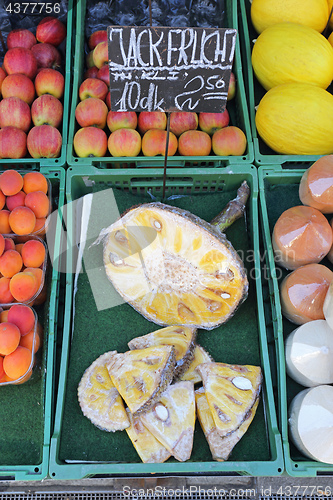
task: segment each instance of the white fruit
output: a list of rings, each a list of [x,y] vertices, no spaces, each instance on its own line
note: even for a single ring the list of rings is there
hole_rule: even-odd
[[[300,384],[306,387],[311,387],[323,384],[329,384],[333,383],[333,331],[325,320],[317,320],[303,324],[292,332],[288,337],[285,344],[286,361],[287,371],[288,375]]]
[[[306,389],[300,392],[293,400],[290,407],[290,413],[289,422],[291,437],[294,443],[301,452],[307,457],[314,460],[330,464],[333,464],[333,387],[328,385],[323,385],[309,389]]]

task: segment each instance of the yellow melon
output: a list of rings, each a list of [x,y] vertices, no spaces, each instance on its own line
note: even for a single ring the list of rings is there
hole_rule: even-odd
[[[323,31],[327,23],[329,15],[329,9],[327,0],[253,0],[251,6],[251,17],[253,25],[258,33],[262,32],[271,25],[283,22],[292,22],[308,26],[320,32]]]
[[[329,43],[332,45],[333,48],[333,31],[328,38]]]
[[[329,15],[330,14],[333,8],[333,0],[328,0],[329,11]],[[329,22],[329,26],[332,31],[333,29],[333,11],[332,14],[330,17]]]
[[[284,83],[295,82],[303,82],[318,86],[325,89],[329,86],[333,78],[333,48],[326,38],[317,31],[309,27],[293,23],[280,23],[269,27],[260,34],[254,45],[252,53],[252,63],[254,72],[258,80],[266,90]]]
[[[258,133],[268,146],[278,153],[292,155],[324,155],[333,153],[333,95],[321,88],[306,83],[287,83],[270,89],[261,100],[257,109],[255,121]]]

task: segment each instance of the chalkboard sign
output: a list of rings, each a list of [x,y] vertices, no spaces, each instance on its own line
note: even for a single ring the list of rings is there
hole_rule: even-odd
[[[221,28],[124,27],[111,25],[108,29],[108,42],[110,77],[111,107],[112,111],[180,111],[203,112],[221,112],[225,109],[236,40],[236,30]]]

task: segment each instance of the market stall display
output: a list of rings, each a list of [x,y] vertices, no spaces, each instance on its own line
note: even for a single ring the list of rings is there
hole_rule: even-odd
[[[51,8],[45,4],[39,6],[31,4],[13,7],[11,3],[6,8],[2,8],[0,18],[2,58],[3,63],[0,74],[1,93],[0,112],[0,162],[7,165],[12,164],[15,169],[17,164],[53,166],[65,164],[67,139],[71,66],[73,5],[71,0],[57,3]]]
[[[105,126],[106,104],[110,109],[109,76],[103,64],[107,59],[107,42],[105,38],[105,30],[108,25],[140,26],[149,25],[149,14],[146,3],[141,9],[132,9],[130,5],[121,12],[113,6],[100,10],[100,6],[94,9],[89,0],[80,2],[77,11],[77,31],[79,35],[76,41],[72,107],[70,121],[69,144],[67,162],[71,165],[95,165],[101,168],[129,168],[149,166],[163,166],[167,123],[165,112],[121,112],[124,131],[113,130],[113,113],[108,111],[107,126]],[[242,161],[251,162],[253,158],[248,116],[240,58],[239,40],[237,39],[227,112],[199,116],[195,113],[171,113],[169,165],[174,167],[187,165],[219,166]],[[237,27],[237,3],[226,1],[223,5],[218,2],[210,6],[210,16],[204,17],[207,6],[193,5],[191,9],[171,6],[164,13],[159,3],[153,6],[153,26],[175,26],[175,23],[182,22],[180,26],[225,27]],[[83,108],[89,108],[91,104],[85,103],[80,92],[85,87],[94,98],[102,98],[103,103],[97,103],[92,117],[87,122]],[[141,121],[145,115],[149,116],[148,129],[144,133],[137,120]],[[217,132],[213,142],[211,136],[216,127],[223,127],[223,131]],[[101,93],[96,97],[93,87],[99,87]],[[101,128],[96,129],[91,127],[91,120]],[[161,132],[152,132],[153,128],[163,128]],[[210,123],[204,124],[207,119]],[[93,58],[95,52],[95,63]]]
[[[330,317],[328,305],[330,298],[329,292],[333,278],[332,264],[324,251],[318,264],[315,254],[312,255],[312,263],[302,264],[291,272],[293,265],[288,266],[279,257],[278,252],[272,253],[272,240],[275,229],[282,214],[291,210],[290,232],[286,231],[285,237],[287,242],[294,228],[294,239],[303,239],[305,232],[309,231],[309,239],[306,244],[294,247],[294,262],[306,247],[311,246],[311,232],[315,227],[315,220],[309,221],[302,227],[297,222],[297,211],[292,211],[293,206],[300,207],[300,200],[312,205],[311,196],[303,197],[304,187],[309,179],[309,185],[318,192],[318,182],[321,186],[320,192],[327,203],[333,176],[328,176],[326,168],[318,170],[318,165],[315,161],[309,170],[292,170],[274,166],[260,167],[259,174],[261,212],[267,261],[270,269],[269,285],[273,299],[271,303],[274,316],[273,325],[276,348],[279,383],[279,406],[286,470],[290,476],[313,476],[323,471],[328,473],[332,470],[329,439],[326,443],[327,454],[321,453],[322,443],[320,439],[321,432],[325,432],[324,414],[330,420],[330,410],[325,401],[325,388],[329,378],[329,370],[324,371],[331,356],[331,340],[333,333],[325,316]],[[309,407],[315,403],[316,426],[311,424],[312,418]],[[331,231],[330,215],[322,204],[325,213],[326,227]],[[318,164],[328,165],[330,158],[323,157]],[[320,243],[322,235],[321,229],[317,234],[316,241]],[[304,387],[314,387],[314,391],[303,391]],[[307,426],[313,429],[313,433],[307,433]],[[295,331],[295,325],[301,325]]]
[[[104,372],[95,387],[103,401],[108,391],[103,392],[103,379],[109,384],[108,373],[127,403],[136,411],[135,396],[142,384],[149,384],[149,395],[153,386],[154,364],[147,366],[140,379],[139,368],[136,376],[137,390],[124,382],[131,372],[125,361],[130,356],[138,356],[138,367],[143,365],[142,352],[158,348],[154,345],[128,352],[128,344],[132,345],[133,339],[156,331],[156,325],[150,322],[126,303],[97,310],[94,301],[94,291],[101,299],[114,296],[114,290],[105,273],[102,244],[92,246],[88,243],[81,247],[85,272],[68,276],[67,301],[60,373],[57,409],[53,436],[51,441],[50,474],[53,478],[81,478],[91,474],[156,473],[191,473],[195,470],[256,473],[264,470],[269,474],[281,474],[279,443],[276,441],[273,410],[270,405],[272,398],[269,362],[261,314],[255,315],[255,309],[262,306],[260,282],[248,274],[250,284],[248,297],[229,321],[210,331],[198,329],[197,340],[200,347],[183,379],[200,382],[200,373],[191,371],[203,360],[212,363],[208,353],[213,354],[214,361],[234,365],[261,366],[264,381],[261,397],[253,420],[242,438],[245,427],[238,431],[236,426],[229,450],[235,445],[228,460],[214,462],[204,434],[198,421],[195,426],[191,459],[180,462],[163,452],[164,463],[141,463],[142,447],[138,455],[125,432],[102,432],[83,415],[77,397],[77,388],[82,396],[81,379],[85,370],[106,351],[115,356],[115,370]],[[221,207],[234,198],[241,183],[246,179],[251,191],[247,212],[251,230],[247,232],[243,219],[237,220],[227,231],[228,238],[237,246],[235,250],[257,254],[256,232],[255,183],[256,172],[254,167],[246,168],[235,166],[231,171],[220,170],[215,181],[224,186],[222,190],[209,187],[210,192],[196,195],[191,187],[202,181],[192,171],[174,170],[179,185],[189,175],[193,181],[175,189],[167,182],[167,202],[177,209],[187,209],[205,221],[210,220],[216,215],[216,203]],[[82,229],[86,228],[88,241],[95,241],[101,229],[110,225],[109,211],[100,212],[98,198],[105,195],[105,189],[114,186],[113,179],[119,181],[117,172],[93,168],[69,167],[67,172],[68,186],[68,200],[73,202],[70,211],[70,234],[78,220]],[[147,191],[150,185],[154,196],[158,195],[162,184],[162,173],[157,170],[145,172],[140,169],[142,193],[137,184],[132,186],[129,193],[121,189],[112,189],[121,212],[140,202],[149,203]],[[82,227],[80,212],[76,212],[77,200],[86,194],[82,206],[85,221]],[[230,387],[230,396],[236,398],[248,390],[234,388],[235,395]],[[90,285],[88,276],[103,279],[98,285]],[[249,274],[254,267],[244,256],[244,263]],[[236,341],[247,346],[246,350],[234,348]],[[94,324],[93,332],[107,331],[107,335],[92,335],[92,320]],[[126,377],[121,377],[118,385],[116,378],[127,369]],[[87,385],[88,394],[93,394],[92,385]],[[172,193],[184,195],[173,200]],[[264,414],[268,417],[267,428],[263,420]],[[207,177],[214,176],[215,170],[210,170]],[[147,435],[143,429],[140,435],[143,439]],[[100,412],[101,408],[97,401],[96,411]],[[146,461],[152,455],[153,451],[145,456]],[[162,417],[167,413],[160,407]],[[168,452],[173,446],[168,443]]]

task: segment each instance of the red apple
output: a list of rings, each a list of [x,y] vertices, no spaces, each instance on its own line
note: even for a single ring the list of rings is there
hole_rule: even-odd
[[[2,88],[2,84],[4,80],[7,76],[7,75],[3,68],[0,68],[0,89]]]
[[[166,143],[167,132],[165,130],[155,129],[149,129],[144,135],[142,139],[142,151],[144,155],[149,157],[159,155],[165,155]],[[176,153],[177,149],[178,143],[176,136],[170,131],[169,137],[168,156],[172,156]]]
[[[101,129],[94,127],[86,127],[78,130],[74,137],[73,144],[75,153],[79,157],[102,157],[106,155],[107,149],[107,136],[105,132]]]
[[[96,46],[93,51],[93,61],[95,66],[99,68],[101,68],[103,65],[108,63],[108,41],[103,41],[105,42],[101,42],[97,45]]]
[[[8,49],[19,47],[23,48],[30,49],[37,43],[36,39],[33,33],[27,29],[15,29],[8,33],[7,40],[7,45]]]
[[[139,132],[143,135],[150,129],[156,129],[165,130],[167,123],[167,118],[165,112],[141,112],[138,117],[138,128]]]
[[[51,68],[56,69],[60,67],[61,63],[61,56],[58,50],[52,45],[48,43],[39,43],[34,45],[31,50],[37,61],[37,68]]]
[[[141,150],[141,136],[136,130],[132,129],[119,129],[109,135],[108,144],[108,148],[111,155],[115,157],[133,157],[138,156]]]
[[[93,51],[91,51],[87,54],[86,59],[86,64],[88,68],[92,67],[94,66],[93,55]]]
[[[227,97],[227,101],[229,101],[235,97],[236,91],[236,80],[235,75],[232,71],[231,74],[229,84]]]
[[[209,135],[205,132],[197,130],[185,131],[179,138],[178,141],[178,150],[180,155],[185,156],[208,156],[211,151],[211,139]]]
[[[137,125],[137,116],[136,112],[117,112],[109,111],[107,118],[107,124],[110,131],[113,132],[118,129],[136,129]]]
[[[111,97],[110,90],[107,94],[105,101],[107,105],[109,110],[111,109]]]
[[[61,150],[62,142],[62,138],[61,134],[58,129],[49,125],[42,125],[40,126],[36,126],[31,129],[27,137],[27,147],[30,154],[33,158],[58,158]]]
[[[37,62],[31,50],[23,48],[14,48],[7,51],[4,57],[4,68],[7,74],[13,74],[17,73],[24,74],[31,79],[34,79],[37,71]]]
[[[101,99],[104,101],[106,97],[108,90],[107,85],[102,81],[96,78],[88,78],[82,82],[79,88],[79,97],[81,101],[85,99],[93,97]]]
[[[37,98],[33,103],[31,107],[31,114],[32,120],[35,126],[45,125],[50,125],[57,128],[61,125],[63,116],[63,105],[58,99],[51,95],[46,94]]]
[[[199,113],[199,128],[210,135],[212,135],[218,130],[224,127],[228,126],[230,119],[227,109],[221,113]]]
[[[33,82],[26,75],[20,74],[13,74],[7,76],[3,81],[1,87],[1,92],[4,98],[17,97],[21,99],[25,102],[30,105],[33,101],[35,96],[35,88]]]
[[[89,127],[94,126],[101,129],[105,129],[108,111],[107,105],[101,99],[95,98],[90,98],[79,102],[76,108],[75,112],[75,116],[78,123],[81,127]]]
[[[54,17],[49,16],[41,20],[37,27],[36,32],[36,37],[39,42],[48,43],[54,46],[60,45],[62,41],[66,38],[66,28],[64,24],[58,19]]]
[[[37,96],[45,94],[50,94],[59,99],[63,97],[64,91],[65,81],[63,75],[59,71],[49,68],[43,68],[37,75],[35,79],[35,87]]]
[[[110,77],[109,66],[110,65],[106,64],[100,68],[97,75],[97,78],[105,82],[108,87],[110,87]]]
[[[27,153],[27,137],[25,133],[20,129],[13,127],[7,127],[0,130],[0,158],[20,159],[25,157]]]
[[[93,66],[89,68],[88,68],[86,72],[84,74],[84,79],[91,78],[97,78],[97,76],[99,69],[97,67]]]
[[[107,41],[107,31],[105,30],[97,30],[91,34],[88,40],[88,45],[90,50],[92,50],[100,43],[104,41]]]
[[[198,128],[198,117],[197,113],[193,112],[172,112],[170,115],[170,131],[174,133],[178,137],[184,132],[188,130],[194,130]]]
[[[243,131],[237,127],[233,126],[229,126],[219,130],[215,132],[212,138],[212,148],[214,153],[219,156],[227,156],[231,155],[236,156],[240,156],[244,154],[247,146],[247,140],[245,135]]]
[[[30,128],[31,124],[31,114],[29,105],[25,102],[19,98],[15,97],[4,98],[0,103],[0,128],[11,127],[15,127],[22,130],[27,133]]]

